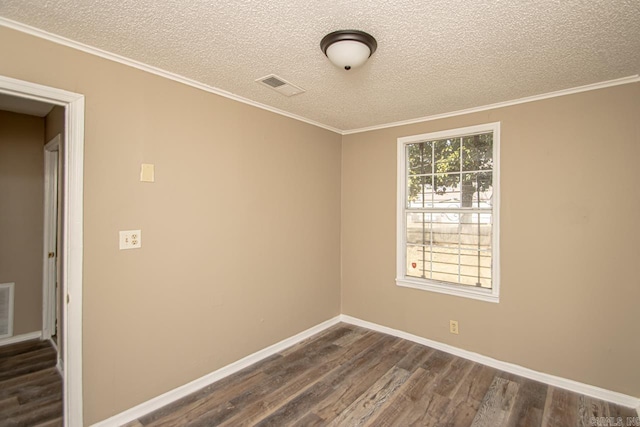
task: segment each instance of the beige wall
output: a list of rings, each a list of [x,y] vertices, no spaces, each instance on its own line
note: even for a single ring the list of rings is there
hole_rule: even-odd
[[[3,111],[0,111],[0,283],[15,282],[14,307],[14,336],[42,330],[42,267],[43,245],[43,194],[44,156],[43,152],[44,130],[44,119],[37,117]]]
[[[54,106],[47,116],[45,118],[45,139],[47,143],[54,138],[57,134],[61,134],[61,138],[64,139],[65,129],[65,111],[64,107],[58,106]]]
[[[636,83],[457,117],[352,135],[343,137],[342,224],[342,305],[343,313],[536,370],[640,397],[638,318],[640,283],[638,276],[640,229],[638,222],[640,203],[638,176],[640,153],[640,84]],[[396,141],[399,137],[496,121],[501,121],[501,299],[497,304],[395,286]],[[448,320],[460,321],[460,336],[448,333]]]
[[[340,185],[341,137],[334,133],[14,31],[0,27],[0,74],[85,94],[83,362],[85,423],[90,424],[109,417],[339,314],[340,310]],[[142,249],[118,251],[118,230],[142,229]],[[140,163],[155,163],[156,183],[139,183]]]

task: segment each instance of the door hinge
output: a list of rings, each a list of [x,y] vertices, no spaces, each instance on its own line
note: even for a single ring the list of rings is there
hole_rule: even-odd
[[[48,254],[48,258],[54,258],[55,256],[55,252],[49,252]]]

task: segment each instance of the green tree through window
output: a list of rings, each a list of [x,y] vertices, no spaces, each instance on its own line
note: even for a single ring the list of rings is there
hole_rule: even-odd
[[[443,195],[460,185],[461,191],[461,207],[472,207],[474,193],[485,192],[492,187],[493,152],[493,133],[486,133],[459,138],[422,142],[408,145],[409,189],[409,200],[415,202],[420,194],[424,203],[429,188],[433,188],[436,194]]]

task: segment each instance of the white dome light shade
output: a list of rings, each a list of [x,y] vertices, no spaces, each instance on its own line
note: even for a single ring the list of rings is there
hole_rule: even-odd
[[[356,30],[339,30],[331,33],[325,36],[320,43],[320,47],[327,57],[338,67],[347,70],[361,66],[377,49],[377,43],[374,37],[364,32]]]
[[[359,67],[364,64],[371,54],[371,52],[368,46],[358,41],[346,40],[331,44],[327,49],[326,54],[330,61],[338,67],[343,68],[347,70]]]

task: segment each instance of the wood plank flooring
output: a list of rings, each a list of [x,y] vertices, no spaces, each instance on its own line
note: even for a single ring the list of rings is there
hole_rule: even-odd
[[[34,340],[0,347],[0,427],[19,426],[31,426],[47,427],[62,426],[62,380],[56,368],[56,352],[49,341]]]
[[[454,426],[560,427],[597,425],[592,417],[637,417],[635,410],[573,393],[510,374],[408,341],[351,325],[339,324],[313,337],[128,424],[127,427],[194,426]]]

